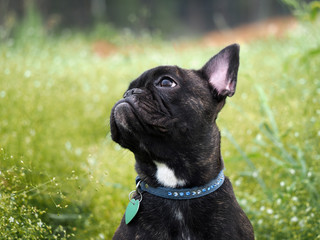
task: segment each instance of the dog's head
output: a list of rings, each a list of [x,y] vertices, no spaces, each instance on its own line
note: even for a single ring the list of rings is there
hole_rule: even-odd
[[[231,97],[235,92],[239,62],[239,45],[235,44],[225,48],[212,58],[199,70],[188,70],[173,66],[161,66],[148,70],[130,84],[122,99],[116,103],[112,110],[111,117],[111,128],[112,138],[123,147],[129,149],[137,155],[147,155],[152,159],[173,159],[173,156],[188,154],[196,149],[205,152],[212,148],[215,142],[220,141],[220,135],[215,123],[218,114],[225,102],[227,96]]]

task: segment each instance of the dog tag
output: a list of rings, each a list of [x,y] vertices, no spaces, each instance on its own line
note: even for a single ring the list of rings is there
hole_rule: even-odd
[[[131,199],[129,202],[129,203],[126,209],[125,216],[125,223],[128,224],[129,224],[129,223],[136,215],[139,209],[140,202],[139,200]]]

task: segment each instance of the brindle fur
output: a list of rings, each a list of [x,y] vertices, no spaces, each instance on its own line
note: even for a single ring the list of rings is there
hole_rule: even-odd
[[[199,70],[189,70],[180,68],[176,66],[161,66],[148,70],[131,83],[123,99],[116,103],[111,114],[111,131],[113,140],[134,153],[136,161],[136,170],[143,181],[154,187],[162,186],[156,177],[157,167],[154,161],[166,164],[167,167],[173,170],[176,177],[185,181],[184,189],[204,185],[217,176],[224,167],[220,149],[220,133],[216,123],[218,114],[224,105],[227,96],[233,96],[236,86],[239,63],[239,46],[235,44],[224,49]],[[138,213],[132,221],[127,225],[123,218],[120,225],[115,234],[113,239],[143,239],[147,240],[192,239],[254,239],[254,232],[250,222],[236,200],[230,181],[226,178],[224,184],[216,191],[206,196],[190,200],[171,200],[158,197],[145,192]],[[171,88],[160,87],[159,82],[164,78],[168,78],[174,81],[177,85]],[[224,71],[226,81],[230,80],[228,86],[222,89],[224,82],[215,83],[215,76],[219,77]],[[134,198],[140,199],[139,195]]]

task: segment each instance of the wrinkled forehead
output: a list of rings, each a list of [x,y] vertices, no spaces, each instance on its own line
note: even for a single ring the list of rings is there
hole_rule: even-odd
[[[146,86],[146,85],[159,79],[166,76],[175,79],[182,79],[183,77],[183,70],[180,68],[176,66],[158,66],[158,67],[148,70],[143,73],[136,79],[130,83],[129,88],[129,89],[134,88],[138,88]]]

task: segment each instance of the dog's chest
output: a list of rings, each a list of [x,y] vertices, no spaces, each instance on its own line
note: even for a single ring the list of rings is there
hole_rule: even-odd
[[[148,229],[148,235],[149,239],[160,239],[166,240],[170,239],[183,240],[206,239],[204,237],[205,229],[210,229],[210,220],[203,213],[203,211],[198,211],[195,206],[191,206],[189,201],[177,201],[158,199],[150,196],[148,197],[149,203],[144,205],[142,200],[141,220],[141,229]],[[192,202],[198,202],[198,200],[192,200]],[[148,221],[144,220],[148,218]]]
[[[174,217],[177,222],[178,226],[179,226],[180,232],[177,237],[177,239],[186,240],[190,240],[191,238],[190,231],[185,221],[185,217],[180,209],[176,209],[174,212]]]

